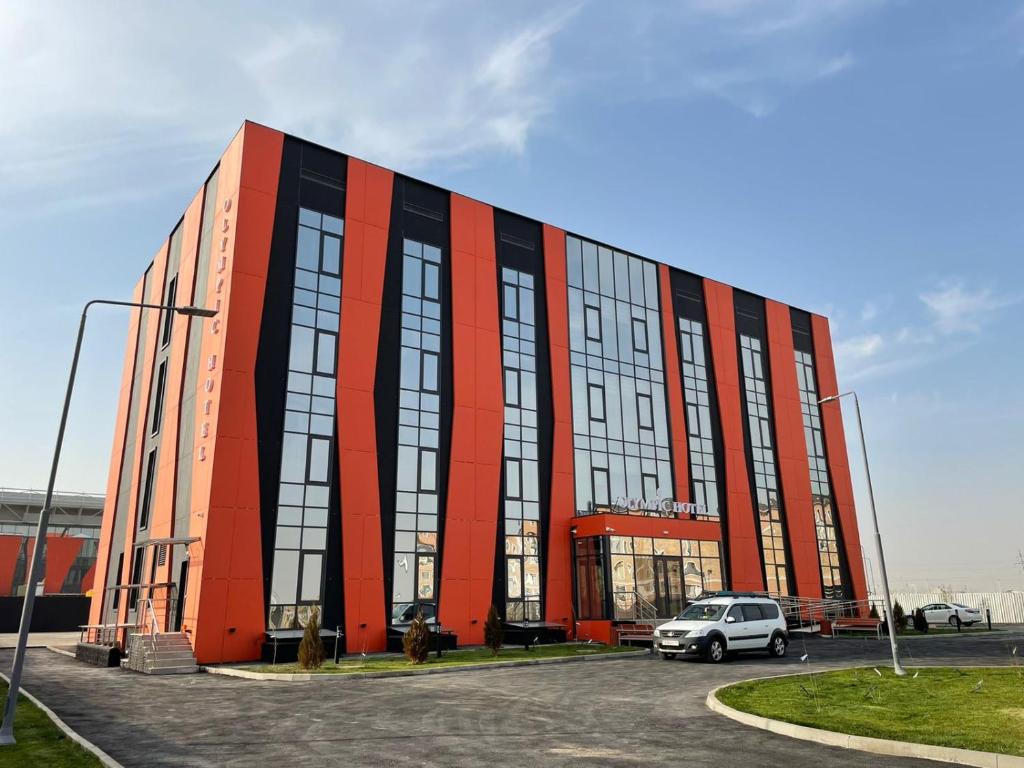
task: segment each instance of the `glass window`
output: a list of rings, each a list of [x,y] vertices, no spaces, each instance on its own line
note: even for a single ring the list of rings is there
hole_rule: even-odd
[[[307,621],[311,608],[322,603],[323,565],[327,544],[329,485],[332,476],[331,457],[333,449],[336,378],[337,334],[339,326],[343,221],[300,207],[296,248],[295,291],[293,299],[285,416],[283,426],[281,469],[268,627],[283,628]]]

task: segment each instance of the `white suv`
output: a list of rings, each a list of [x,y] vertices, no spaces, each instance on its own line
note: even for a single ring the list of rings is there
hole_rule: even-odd
[[[664,659],[672,659],[678,654],[702,655],[704,659],[716,663],[722,661],[727,653],[752,650],[767,650],[772,657],[781,657],[785,655],[788,643],[787,624],[776,601],[764,597],[734,593],[722,594],[693,602],[675,619],[660,626],[654,631],[654,647]]]

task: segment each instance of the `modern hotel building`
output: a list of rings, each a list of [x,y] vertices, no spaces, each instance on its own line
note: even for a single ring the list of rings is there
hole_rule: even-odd
[[[132,624],[154,584],[164,591],[153,609],[166,629],[185,631],[200,662],[255,659],[274,632],[300,626],[315,607],[349,652],[382,650],[394,626],[418,609],[437,617],[462,645],[481,643],[486,614],[493,603],[509,624],[531,623],[578,637],[610,639],[614,622],[633,618],[640,603],[667,617],[703,590],[736,589],[806,597],[867,597],[840,407],[817,399],[838,391],[827,319],[501,209],[247,121],[169,235],[135,289],[134,300],[216,308],[214,320],[136,309],[130,324],[90,620],[94,624]]]

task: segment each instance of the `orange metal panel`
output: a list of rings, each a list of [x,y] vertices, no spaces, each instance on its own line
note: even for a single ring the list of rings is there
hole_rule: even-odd
[[[349,652],[382,651],[386,646],[387,620],[383,569],[375,414],[374,387],[393,182],[392,172],[349,158],[347,174],[344,250],[337,386],[342,558],[345,605],[345,635]]]
[[[454,402],[448,489],[443,541],[439,616],[443,624],[452,628],[462,644],[482,644],[484,623],[491,604],[497,526],[504,401],[503,397],[496,258],[492,207],[455,194],[451,195],[451,271]]]
[[[721,526],[714,521],[663,518],[634,515],[604,514],[596,514],[573,519],[573,525],[575,529],[574,538],[610,535],[697,540],[712,541],[722,541]]]
[[[764,582],[745,454],[741,406],[737,348],[732,287],[705,278],[704,283],[710,345],[714,368],[726,463],[725,471],[730,585],[735,590],[764,590]]]
[[[688,453],[684,403],[681,383],[680,358],[678,349],[679,333],[673,304],[669,270],[667,265],[659,264],[659,276],[666,384],[666,394],[668,402],[676,501],[690,501]]]
[[[784,513],[797,595],[804,597],[821,598],[822,592],[815,523],[811,495],[808,459],[795,366],[791,317],[789,307],[776,301],[765,300],[773,411],[775,423],[776,445]]]
[[[854,599],[867,599],[867,592],[850,470],[840,401],[832,401],[821,405],[821,416],[833,492],[838,510],[841,531]],[[824,397],[839,393],[828,320],[817,315],[811,315],[816,374],[818,378],[819,396]]]
[[[143,347],[142,370],[137,374],[141,377],[140,398],[136,428],[135,455],[131,460],[132,474],[130,481],[131,486],[125,530],[124,559],[121,583],[130,584],[133,548],[136,540],[141,477],[146,459],[144,452],[149,426],[154,362],[160,330],[160,314],[154,310],[145,310],[151,314],[147,317],[145,338],[139,340]],[[163,284],[167,264],[169,240],[164,242],[150,269],[152,277],[146,302],[158,304],[163,300]],[[127,622],[129,600],[121,600],[118,612],[118,623]]]
[[[16,563],[23,541],[23,537],[19,535],[0,535],[0,596],[11,596],[14,586],[13,581]]]
[[[554,422],[547,572],[545,617],[548,622],[564,623],[571,632],[574,613],[572,593],[572,555],[570,545],[570,529],[575,512],[571,388],[570,374],[565,235],[564,231],[545,224],[543,228],[544,255]]]
[[[216,322],[205,321],[197,395],[196,452],[194,457],[190,535],[202,537],[201,545],[192,545],[189,573],[189,586],[183,618],[190,631],[196,657],[204,663],[257,658],[264,631],[262,554],[259,540],[260,512],[256,489],[259,481],[254,380],[254,371],[276,203],[283,134],[247,121],[222,157],[218,177],[213,249],[206,297],[196,296],[196,303],[221,310]]]
[[[181,399],[190,322],[201,322],[176,314],[172,318],[172,331],[167,363],[167,376],[159,453],[160,459],[151,517],[150,536],[156,538],[173,536],[174,517],[178,472],[177,465]],[[180,305],[191,304],[204,192],[200,189],[186,210],[181,227],[181,250],[177,280],[176,303]],[[167,557],[164,566],[157,571],[156,581],[168,582],[174,579],[176,565],[171,557]],[[158,604],[157,611],[162,614],[166,607]]]
[[[47,535],[46,542],[44,588],[44,594],[56,594],[60,592],[72,565],[81,550],[85,539],[67,536]]]
[[[131,309],[129,325],[115,425],[107,487],[96,561],[92,600],[90,604],[89,623],[95,624],[101,621],[103,604],[114,525],[114,521],[120,484],[129,480],[120,476],[128,427],[128,416],[131,403],[132,384],[134,376],[134,363],[137,349],[140,314],[140,309]],[[132,294],[132,301],[136,303],[142,301],[144,278],[139,280]],[[0,594],[8,594],[1,589]]]

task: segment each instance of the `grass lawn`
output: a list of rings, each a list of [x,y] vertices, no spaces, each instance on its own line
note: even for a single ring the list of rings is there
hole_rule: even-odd
[[[880,676],[871,667],[786,677],[737,684],[718,691],[718,698],[729,706],[742,711],[792,723],[857,735],[1024,756],[1024,667],[969,669],[947,668],[913,668],[905,678],[896,677],[891,670],[879,667]]]
[[[0,747],[0,768],[26,768],[30,766],[46,766],[50,768],[98,768],[102,765],[96,757],[65,736],[49,718],[24,697],[20,696],[14,728],[17,745]],[[8,688],[6,682],[0,681],[0,702],[5,702]]]
[[[412,669],[431,669],[472,665],[493,662],[573,657],[624,652],[638,649],[619,646],[589,644],[565,644],[533,646],[529,652],[521,648],[502,649],[496,656],[487,648],[445,651],[439,660],[432,651],[425,664],[413,665],[402,655],[390,655],[343,658],[337,664],[329,660],[316,672],[323,674],[347,674],[364,672],[404,671]],[[287,664],[246,666],[245,670],[264,673],[303,673],[311,670],[303,670],[296,662]]]

